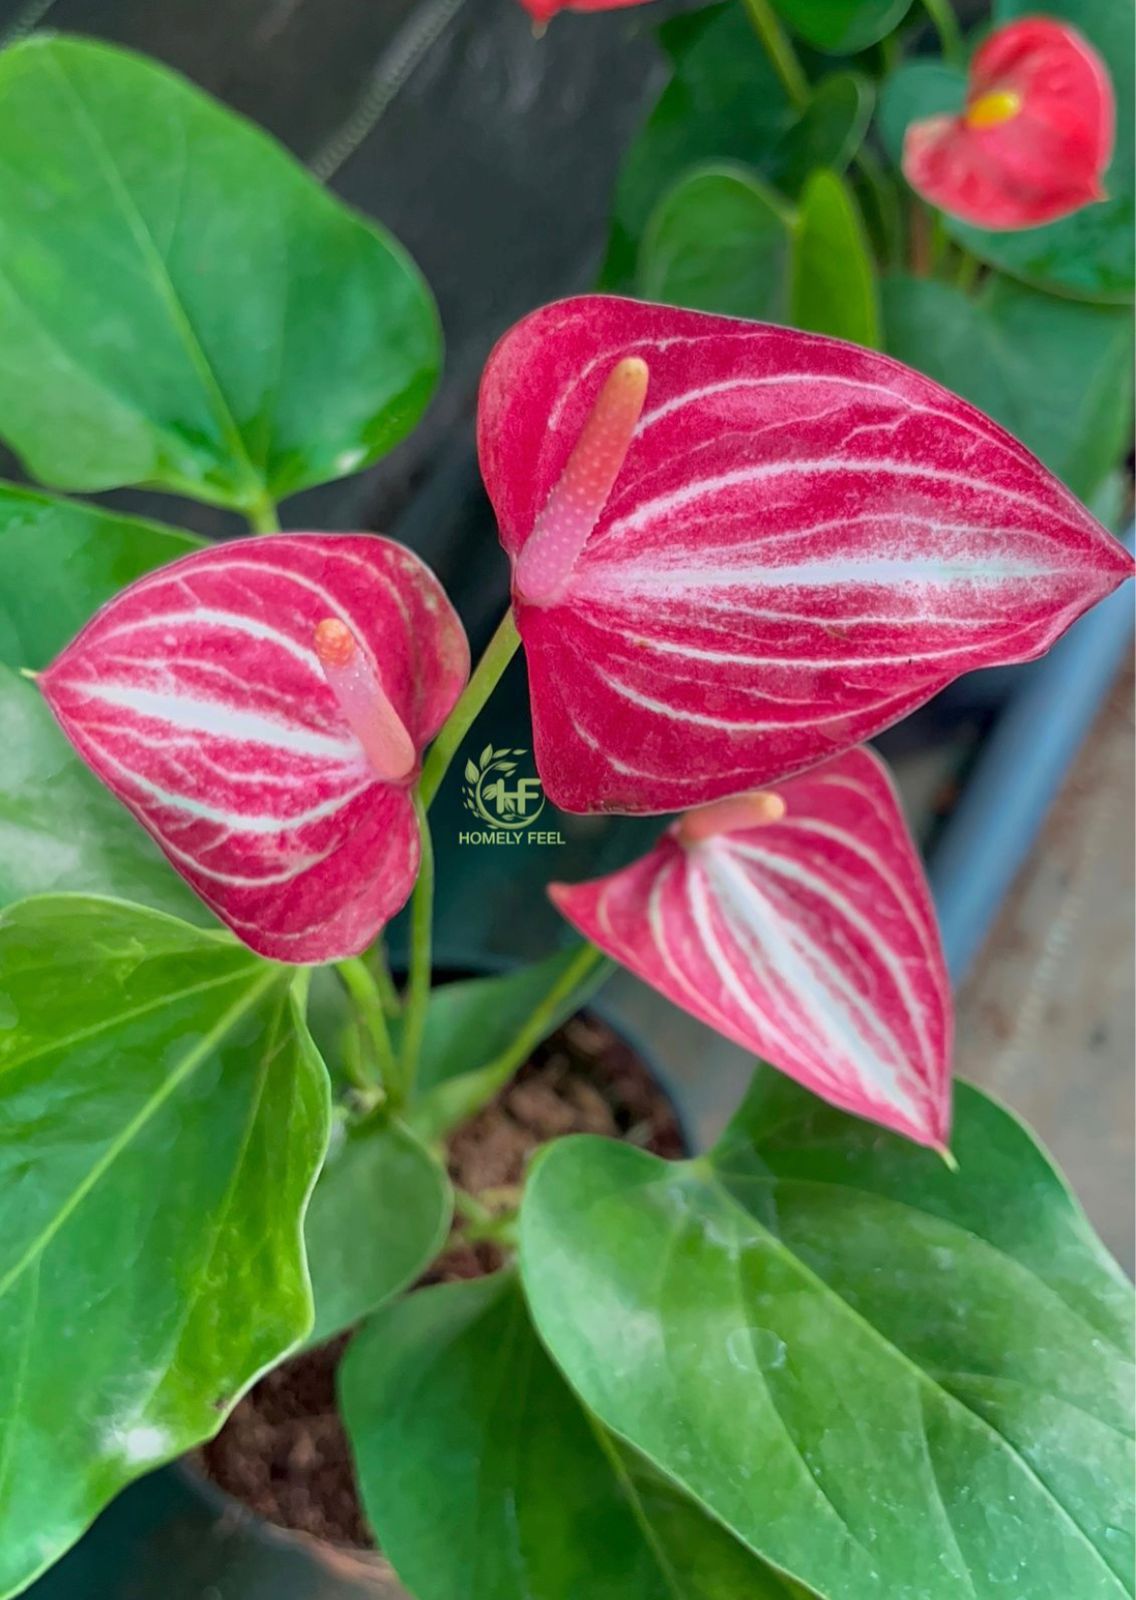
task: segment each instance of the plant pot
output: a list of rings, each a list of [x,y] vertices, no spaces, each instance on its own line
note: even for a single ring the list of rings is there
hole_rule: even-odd
[[[35,1600],[73,1600],[76,1595],[98,1594],[100,1600],[412,1600],[379,1554],[330,1542],[272,1524],[212,1482],[189,1458],[131,1486],[108,1508],[78,1546],[34,1587]],[[664,1077],[620,1016],[601,1000],[582,1013],[603,1023],[646,1070],[674,1111],[675,1145],[692,1149],[685,1106],[680,1108]],[[437,966],[441,971],[492,974],[514,964],[495,960],[449,960],[443,952]]]

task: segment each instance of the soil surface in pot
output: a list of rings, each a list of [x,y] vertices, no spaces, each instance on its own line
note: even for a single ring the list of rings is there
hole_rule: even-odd
[[[573,1019],[541,1046],[504,1092],[451,1138],[448,1165],[455,1184],[474,1194],[520,1184],[528,1159],[541,1144],[568,1133],[585,1132],[621,1138],[667,1158],[684,1154],[682,1132],[670,1101],[628,1045],[604,1023],[585,1014]],[[214,1483],[272,1523],[342,1546],[374,1549],[355,1489],[350,1449],[336,1409],[335,1374],[349,1334],[296,1358],[267,1374],[236,1407],[218,1436],[199,1452],[196,1463]],[[494,1244],[464,1242],[457,1223],[446,1251],[421,1280],[426,1284],[476,1277],[499,1268],[503,1256]]]

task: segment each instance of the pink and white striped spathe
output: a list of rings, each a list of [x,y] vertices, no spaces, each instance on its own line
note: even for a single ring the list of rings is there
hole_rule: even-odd
[[[42,675],[39,683],[63,730],[85,760],[152,834],[175,868],[243,941],[265,957],[298,964],[342,958],[363,950],[407,899],[418,871],[419,840],[410,793],[421,750],[443,723],[469,675],[468,646],[460,623],[435,577],[412,552],[389,540],[364,535],[291,534],[244,540],[197,552],[142,578],[106,605]],[[391,724],[409,736],[410,762],[396,761],[397,781],[382,780],[366,750],[315,646],[317,630],[332,621],[358,646],[357,666]]]
[[[1034,658],[1132,570],[1127,553],[1023,446],[965,402],[885,356],[796,331],[607,297],[582,297],[537,310],[506,334],[488,361],[480,396],[479,445],[483,473],[512,565],[515,610],[530,673],[536,759],[550,799],[568,811],[659,812],[699,804],[806,769],[896,721],[965,670]]]
[[[929,892],[887,771],[871,752],[857,748],[748,802],[728,800],[690,814],[670,829],[651,852],[628,868],[589,883],[550,888],[555,905],[580,932],[679,1006],[833,1103],[931,1146],[946,1147],[950,1121],[951,997]]]

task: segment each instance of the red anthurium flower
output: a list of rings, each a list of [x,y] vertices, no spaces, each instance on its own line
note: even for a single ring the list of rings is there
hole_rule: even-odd
[[[1115,127],[1115,96],[1105,64],[1078,31],[1054,20],[1039,17],[1020,20],[992,33],[973,57],[965,109],[960,116],[938,116],[910,125],[905,138],[903,170],[908,182],[924,199],[954,216],[987,229],[1019,229],[1051,222],[1105,197],[1101,181],[1112,156]]]
[[[607,297],[583,297],[544,308],[513,327],[489,358],[480,398],[479,441],[482,469],[513,567],[514,610],[528,660],[537,764],[551,800],[566,811],[660,812],[701,804],[805,769],[893,723],[965,670],[1034,658],[1131,571],[1131,558],[1027,450],[964,401],[884,356],[812,334]]]
[[[596,12],[622,8],[638,4],[644,4],[646,0],[520,0],[525,8],[538,24],[546,23],[562,10],[570,10],[582,12]]]
[[[409,790],[418,773],[419,753],[443,723],[469,675],[468,646],[459,621],[436,578],[408,549],[374,536],[301,534],[260,537],[196,552],[139,580],[106,605],[40,677],[40,685],[63,730],[89,765],[152,834],[175,868],[245,943],[264,956],[296,964],[339,959],[362,951],[406,901],[418,872],[419,836]]]
[[[830,1101],[926,1144],[945,1148],[950,1120],[949,1064],[952,1024],[950,993],[929,893],[887,772],[876,756],[860,748],[770,791],[728,799],[685,815],[646,857],[611,876],[576,886],[554,885],[549,892],[565,917],[597,945],[681,1007]]]

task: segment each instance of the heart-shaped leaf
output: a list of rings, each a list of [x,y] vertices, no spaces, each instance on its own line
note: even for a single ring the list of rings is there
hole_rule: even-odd
[[[789,197],[796,197],[810,173],[818,166],[842,172],[860,149],[871,117],[875,92],[869,80],[854,72],[838,72],[820,80],[803,110],[794,109],[741,7],[730,2],[671,19],[659,29],[660,40],[673,65],[672,77],[625,157],[617,187],[610,244],[600,281],[607,289],[628,290],[634,286],[639,252],[647,222],[678,174],[698,165],[744,164]]]
[[[719,314],[791,325],[875,348],[879,343],[878,293],[868,239],[852,192],[836,173],[818,169],[806,182],[797,211],[752,172],[739,167],[718,165],[695,169],[685,174],[660,202],[647,226],[639,256],[637,291],[643,299]]]
[[[799,196],[811,174],[819,168],[842,174],[859,152],[870,123],[875,102],[875,88],[871,80],[856,72],[842,71],[821,79],[813,89],[811,99],[800,116],[773,151],[768,169],[770,179],[782,193],[792,198]]]
[[[1133,223],[1136,191],[1136,155],[1134,151],[1134,104],[1136,100],[1136,8],[1132,0],[1046,0],[1044,15],[1064,19],[1082,33],[1103,57],[1114,84],[1117,117],[1115,155],[1103,181],[1107,199],[1043,227],[986,232],[945,215],[945,225],[952,236],[985,261],[1037,287],[1080,298],[1116,302],[1131,302],[1136,272]],[[899,162],[908,123],[940,113],[958,112],[965,96],[965,75],[940,63],[918,61],[905,64],[888,80],[880,106],[880,128],[893,160]],[[1002,23],[1037,14],[1039,8],[1029,0],[996,0],[994,21]]]
[[[1059,1176],[1021,1125],[975,1090],[959,1085],[956,1115],[957,1176],[934,1155],[827,1107],[779,1076],[763,1070],[725,1139],[708,1159],[673,1165],[623,1145],[588,1137],[558,1142],[538,1157],[523,1200],[520,1260],[537,1331],[577,1393],[604,1425],[637,1447],[760,1555],[834,1600],[1001,1600],[1010,1593],[1038,1600],[1120,1600],[1131,1593],[1131,1295]]]
[[[583,1409],[540,1346],[514,1274],[421,1290],[376,1314],[354,1339],[341,1368],[340,1393],[364,1502],[381,1547],[421,1600],[584,1600],[806,1600],[801,1590],[776,1576],[640,1457],[613,1439]]]
[[[992,277],[973,299],[945,282],[901,277],[885,280],[882,287],[886,342],[889,352],[969,399],[1035,452],[1081,498],[1088,501],[1125,455],[1131,438],[1132,320],[1127,308],[1096,306],[1040,294],[1003,277]]]
[[[327,194],[273,141],[160,66],[94,42],[37,35],[0,55],[0,252],[5,266],[0,288],[0,433],[40,482],[87,491],[143,482],[256,513],[265,501],[358,469],[385,453],[414,427],[434,387],[440,360],[436,312],[422,279],[396,243]]]
[[[451,1223],[452,1197],[449,1182],[441,1165],[404,1125],[373,1122],[338,1130],[310,1203],[305,1223],[305,1239],[316,1313],[308,1343],[319,1343],[352,1326],[419,1276],[443,1245]]]
[[[646,227],[639,258],[636,290],[643,299],[725,315],[782,323],[789,320],[789,273],[794,234],[794,218],[786,202],[752,173],[737,167],[708,166],[687,172],[660,202]]]
[[[0,915],[0,1293],[0,1593],[13,1595],[65,1549],[123,1485],[216,1432],[229,1408],[255,1377],[307,1333],[313,1311],[300,1234],[303,1213],[327,1140],[327,1079],[292,998],[288,971],[262,963],[226,935],[198,931],[171,918],[113,901],[62,896],[25,901]]]
[[[627,289],[634,283],[639,243],[656,204],[682,171],[703,162],[737,161],[756,167],[763,156],[775,150],[798,119],[782,85],[747,20],[742,6],[728,2],[669,20],[659,31],[660,41],[673,66],[672,77],[623,161],[614,201],[611,242],[600,280],[607,289]]]
[[[479,401],[479,454],[513,572],[514,610],[528,665],[537,766],[550,800],[564,810],[646,812],[684,808],[783,778],[864,740],[920,704],[964,670],[1033,658],[1132,571],[1132,558],[1023,447],[967,403],[888,358],[812,334],[595,295],[533,312],[503,337],[486,367]]]
[[[846,182],[835,173],[818,169],[807,182],[801,197],[793,245],[788,321],[798,328],[839,338],[873,349],[880,345],[879,296],[871,250],[854,196]]]
[[[829,53],[850,55],[867,48],[883,39],[900,24],[911,6],[913,0],[773,0],[776,9],[801,37],[816,48]]]

